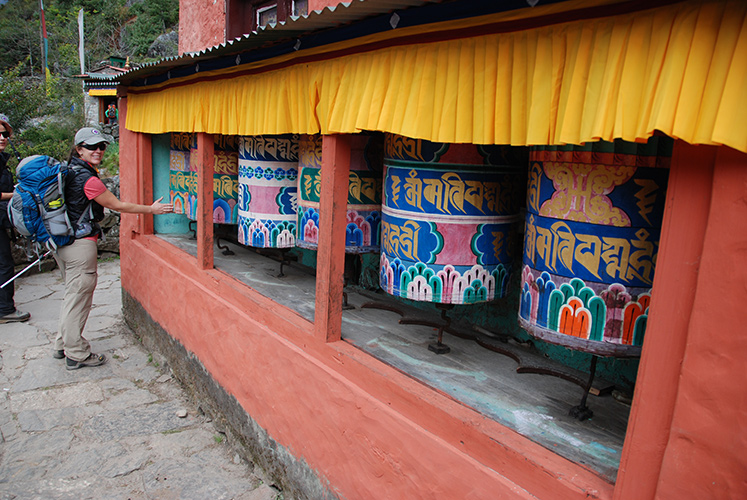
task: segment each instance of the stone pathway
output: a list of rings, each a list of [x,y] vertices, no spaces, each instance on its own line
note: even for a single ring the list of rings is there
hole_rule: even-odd
[[[105,353],[109,359],[105,366],[68,371],[63,360],[54,359],[51,354],[64,287],[58,270],[21,278],[16,287],[16,306],[33,314],[29,323],[0,324],[0,499],[85,499],[274,500],[284,498],[278,490],[262,481],[262,472],[233,452],[224,437],[200,411],[198,403],[189,400],[179,384],[143,347],[124,323],[121,314],[121,298],[118,260],[99,262],[99,281],[85,334],[96,353]]]

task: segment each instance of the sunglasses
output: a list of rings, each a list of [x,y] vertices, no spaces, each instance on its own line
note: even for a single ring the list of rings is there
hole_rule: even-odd
[[[79,146],[90,151],[94,151],[98,149],[102,150],[100,151],[105,151],[107,147],[107,143],[101,143],[93,145],[82,144]]]
[[[9,138],[11,134],[9,133],[11,132],[7,131],[8,130],[0,132],[0,135],[5,138]]]

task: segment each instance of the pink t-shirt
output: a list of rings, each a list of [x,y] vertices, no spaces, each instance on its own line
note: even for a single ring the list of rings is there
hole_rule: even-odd
[[[84,191],[86,196],[89,200],[93,200],[98,196],[104,193],[107,189],[99,177],[92,176],[86,183],[84,187]]]
[[[100,178],[92,176],[86,183],[84,187],[84,192],[88,200],[93,200],[98,196],[106,192],[107,188],[103,183]],[[95,235],[84,238],[94,241],[97,241],[99,235]]]

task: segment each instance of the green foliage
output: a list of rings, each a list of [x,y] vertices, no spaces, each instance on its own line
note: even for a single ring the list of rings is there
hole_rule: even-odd
[[[110,177],[118,174],[119,170],[119,144],[115,142],[109,145],[103,158],[99,169],[100,177]]]
[[[94,69],[111,56],[132,56],[132,63],[145,56],[149,47],[157,37],[172,30],[178,24],[179,0],[151,0],[139,2],[124,0],[46,0],[44,4],[49,49],[48,66],[53,74],[71,76],[81,73],[78,52],[78,11],[83,8],[84,16],[86,70]],[[0,45],[3,49],[0,53],[0,72],[15,66],[19,61],[24,61],[22,76],[41,76],[43,67],[40,38],[40,12],[38,0],[14,0],[0,6]]]
[[[40,5],[38,0],[11,0],[0,6],[0,93],[0,112],[8,116],[15,133],[12,142],[21,157],[33,154],[46,154],[65,161],[69,156],[75,131],[84,125],[82,81],[73,77],[80,73],[78,42],[78,11],[83,8],[85,36],[85,65],[87,72],[96,69],[111,56],[131,57],[133,63],[143,59],[149,47],[158,36],[173,29],[178,24],[179,0],[149,0],[138,2],[130,0],[44,0],[48,42],[47,64],[52,76],[45,83],[40,35],[41,31]],[[114,175],[118,172],[119,158],[118,144],[114,143],[108,149],[101,166],[102,175]]]
[[[7,71],[0,73],[0,102],[2,106],[1,112],[9,118],[11,126],[17,129],[21,127],[31,118],[39,115],[45,99],[44,91],[40,78],[21,78],[26,61],[22,61]]]
[[[135,4],[129,11],[137,17],[127,30],[127,41],[133,56],[145,56],[149,47],[157,37],[166,32],[178,23],[178,10],[179,4],[178,0],[152,0]]]
[[[14,130],[13,144],[21,157],[37,154],[45,154],[63,160],[68,158],[75,131],[83,125],[82,102],[83,98],[79,81],[51,76],[46,83],[39,77],[20,77],[23,62],[14,68],[0,73],[0,101],[3,107],[0,111],[7,115]]]
[[[76,11],[80,8],[84,8],[84,25],[86,40],[86,70],[96,69],[101,61],[107,60],[110,55],[128,55],[129,51],[122,35],[127,26],[131,21],[131,16],[124,0],[91,0],[77,2]]]
[[[13,0],[0,7],[0,45],[3,49],[0,53],[0,70],[8,70],[19,65],[19,61],[23,61],[22,75],[29,76],[40,75],[41,70],[39,4],[37,0]]]
[[[27,129],[22,133],[16,144],[18,151],[22,157],[38,154],[48,155],[63,161],[67,160],[71,151],[74,134],[77,129],[68,124],[49,121]]]

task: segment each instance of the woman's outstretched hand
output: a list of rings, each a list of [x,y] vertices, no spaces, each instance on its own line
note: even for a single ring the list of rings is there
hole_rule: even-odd
[[[173,204],[169,203],[161,203],[161,200],[163,200],[163,196],[157,200],[151,205],[151,213],[155,215],[160,214],[173,213]]]

